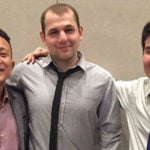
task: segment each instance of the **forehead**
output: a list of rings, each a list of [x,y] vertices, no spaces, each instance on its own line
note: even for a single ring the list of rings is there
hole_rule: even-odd
[[[150,45],[150,36],[148,36],[145,41],[145,46]]]
[[[66,23],[71,24],[76,24],[75,18],[73,13],[72,10],[68,9],[68,11],[66,12],[60,13],[62,14],[57,14],[49,10],[45,16],[45,25],[53,25],[54,26],[62,23],[63,25],[63,23],[66,24],[64,23],[68,24]]]
[[[74,16],[74,14],[72,10],[68,8],[69,9],[64,10],[66,11],[59,12],[55,12],[51,10],[48,10],[46,14],[45,15],[45,19],[47,16],[51,16],[52,17],[56,15],[57,16],[63,16],[64,14],[68,14],[72,16]]]
[[[11,51],[11,48],[9,43],[2,37],[0,37],[0,50],[6,50]]]

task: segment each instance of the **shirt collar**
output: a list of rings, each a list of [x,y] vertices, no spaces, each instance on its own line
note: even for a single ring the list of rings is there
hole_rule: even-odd
[[[5,86],[3,92],[2,96],[3,94],[2,101],[2,105],[3,105],[9,101],[8,94]]]
[[[148,77],[145,81],[144,79],[144,93],[145,97],[150,97],[150,79]]]
[[[41,64],[40,65],[44,68],[45,68],[49,67],[50,63],[53,63],[51,58],[49,54],[47,57],[41,57],[41,59],[37,62]],[[83,55],[79,50],[77,53],[77,54],[79,58],[79,62],[74,66],[71,68],[75,68],[76,66],[80,66],[80,67],[84,72],[85,70],[85,65],[82,63],[86,60],[85,59]]]

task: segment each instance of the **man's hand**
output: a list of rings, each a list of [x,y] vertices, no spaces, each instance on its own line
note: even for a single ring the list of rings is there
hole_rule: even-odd
[[[34,61],[40,57],[45,57],[49,54],[49,50],[47,49],[43,49],[45,48],[37,47],[39,48],[35,48],[37,49],[32,52],[26,55],[21,61],[24,62],[22,61],[27,61],[28,64],[32,63],[33,64],[36,62]]]

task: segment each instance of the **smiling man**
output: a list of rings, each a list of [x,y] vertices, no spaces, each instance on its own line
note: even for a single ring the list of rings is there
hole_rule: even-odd
[[[30,119],[29,125],[30,127],[30,149],[43,150],[119,150],[121,126],[120,119],[120,112],[119,103],[116,99],[116,92],[112,76],[109,72],[97,65],[84,60],[83,54],[79,51],[79,45],[83,37],[83,28],[80,24],[78,15],[75,9],[71,5],[57,3],[49,7],[42,13],[41,20],[41,24],[42,30],[40,34],[42,40],[49,50],[50,56],[42,59],[33,64],[21,63],[16,66],[8,83],[11,86],[16,88],[25,94],[25,96],[28,102]]]
[[[143,52],[143,65],[145,73],[147,77],[142,77],[134,80],[128,81],[117,81],[115,82],[117,90],[117,94],[122,108],[125,112],[126,113],[129,130],[129,150],[150,150],[150,98],[150,22],[148,22],[144,27],[142,33],[141,41]],[[37,48],[36,50],[29,54],[25,56],[23,60],[27,60],[28,63],[32,62],[33,63],[35,62],[35,58],[48,56],[49,52],[47,49],[41,48]]]
[[[26,133],[27,130],[24,130],[24,121],[26,118],[26,114],[25,116],[26,111],[25,110],[25,106],[23,101],[21,101],[18,103],[16,103],[11,95],[8,94],[10,94],[8,88],[6,88],[5,83],[6,79],[9,77],[14,66],[14,62],[12,59],[12,50],[11,46],[10,39],[6,33],[1,28],[0,30],[0,149],[3,150],[24,150],[28,149],[27,144],[28,146],[28,137]],[[26,125],[27,128],[26,129],[29,127],[27,126]]]
[[[150,140],[149,136],[150,132],[150,22],[148,22],[144,27],[142,33],[141,41],[143,53],[143,65],[145,73],[148,77],[142,77],[138,79],[130,81],[118,81],[116,82],[117,94],[122,107],[125,111],[127,118],[128,125],[129,129],[129,149],[132,150],[145,150],[147,146],[147,150],[150,150]],[[149,142],[148,140],[149,137]]]

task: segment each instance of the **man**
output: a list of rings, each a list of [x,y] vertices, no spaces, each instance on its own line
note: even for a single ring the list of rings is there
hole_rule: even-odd
[[[28,127],[26,123],[27,117],[25,105],[23,101],[16,102],[14,98],[13,100],[9,92],[9,91],[13,89],[8,90],[5,85],[5,80],[9,77],[14,66],[14,62],[12,59],[12,50],[11,46],[10,39],[6,32],[1,29],[0,30],[0,150],[27,150],[28,148]]]
[[[29,125],[30,127],[30,149],[43,150],[89,150],[115,150],[119,149],[120,139],[120,115],[119,104],[116,100],[116,94],[113,79],[109,72],[95,64],[85,61],[81,52],[78,51],[79,45],[83,35],[83,28],[80,24],[78,15],[76,11],[72,6],[65,4],[61,4],[57,3],[49,7],[42,13],[41,20],[42,31],[40,35],[43,42],[47,47],[50,53],[50,57],[43,58],[32,65],[28,65],[24,62],[16,66],[8,83],[11,86],[16,88],[25,94],[25,96],[28,102],[30,119]]]
[[[147,76],[147,77],[140,78],[136,80],[130,81],[117,81],[116,84],[118,97],[122,107],[125,111],[127,118],[128,125],[130,138],[129,141],[129,149],[132,150],[145,150],[148,144],[148,138],[150,130],[150,78],[149,80],[150,74],[150,22],[149,22],[143,27],[142,37],[141,41],[143,50],[143,64],[145,72]],[[150,150],[150,146],[149,149]]]
[[[150,150],[150,78],[150,27],[150,22],[148,22],[143,28],[141,41],[143,52],[143,64],[145,72],[146,76],[148,77],[143,77],[136,80],[128,81],[118,81],[116,82],[117,94],[121,105],[124,110],[127,117],[128,126],[129,130],[129,149],[132,150],[147,150],[145,149]],[[34,57],[45,56],[48,54],[48,49],[39,48],[32,53],[26,56],[25,59],[29,62],[34,62]]]

